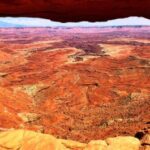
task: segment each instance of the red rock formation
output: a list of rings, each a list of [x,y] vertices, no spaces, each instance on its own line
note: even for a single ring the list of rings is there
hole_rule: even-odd
[[[29,129],[47,133],[66,139],[71,139],[81,141],[89,141],[93,139],[102,139],[109,136],[124,135],[133,135],[142,128],[149,128],[150,109],[149,76],[149,61],[150,55],[149,46],[150,42],[149,33],[149,27],[142,27],[140,28],[105,28],[102,29],[98,28],[89,29],[85,28],[59,29],[48,28],[8,29],[0,29],[0,130],[6,130],[12,128],[18,128]]]
[[[118,1],[120,0],[39,0],[41,1],[33,0],[1,0],[0,3],[0,16],[22,16],[37,17],[41,17],[48,18],[52,20],[65,22],[68,21],[81,21],[85,20],[90,21],[100,21],[118,18],[132,16],[141,16],[149,18],[150,14],[150,1],[148,0],[124,0]]]

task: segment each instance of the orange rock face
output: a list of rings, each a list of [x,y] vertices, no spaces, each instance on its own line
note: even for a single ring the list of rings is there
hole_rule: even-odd
[[[101,139],[112,136],[121,135],[133,135],[141,129],[148,128],[150,119],[150,92],[150,75],[150,38],[149,27],[137,27],[135,28],[126,27],[122,28],[89,28],[91,29],[83,28],[36,28],[0,29],[0,130],[8,130],[12,128],[19,129],[28,129],[51,134],[57,137],[85,142],[92,140]]]

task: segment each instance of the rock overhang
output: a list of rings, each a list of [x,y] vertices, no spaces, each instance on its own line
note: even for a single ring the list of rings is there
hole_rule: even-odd
[[[116,0],[64,0],[39,0],[41,1],[31,0],[1,0],[0,3],[0,16],[11,16],[20,17],[24,16],[29,17],[37,17],[50,19],[56,21],[67,22],[88,21],[104,21],[112,19],[127,17],[132,16],[141,16],[146,18],[150,18],[150,1],[148,0],[141,0],[143,1],[135,0],[120,0],[122,1]]]

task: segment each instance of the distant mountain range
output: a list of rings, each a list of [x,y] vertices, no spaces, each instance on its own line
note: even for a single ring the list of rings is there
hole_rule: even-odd
[[[142,17],[131,17],[119,19],[111,20],[104,22],[89,22],[85,21],[81,22],[70,22],[64,23],[52,21],[47,19],[37,18],[17,17],[0,17],[0,27],[6,28],[11,27],[99,27],[116,26],[150,26],[150,20]]]

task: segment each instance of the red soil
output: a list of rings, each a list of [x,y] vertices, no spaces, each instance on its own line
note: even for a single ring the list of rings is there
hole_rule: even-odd
[[[148,124],[150,117],[150,100],[150,79],[150,40],[149,27],[144,27],[140,28],[126,28],[118,29],[114,28],[109,30],[96,28],[92,29],[56,29],[50,28],[6,29],[0,29],[0,129],[21,128],[36,130],[42,130],[43,132],[52,134],[65,139],[71,139],[81,141],[88,141],[94,139],[101,139],[112,136],[121,135],[133,135],[141,129],[148,128]],[[19,115],[21,113],[34,113],[41,116],[34,120],[25,122]],[[147,40],[147,43],[142,43],[140,39]],[[120,38],[127,38],[127,41],[121,41]],[[109,50],[106,46],[109,45]]]

